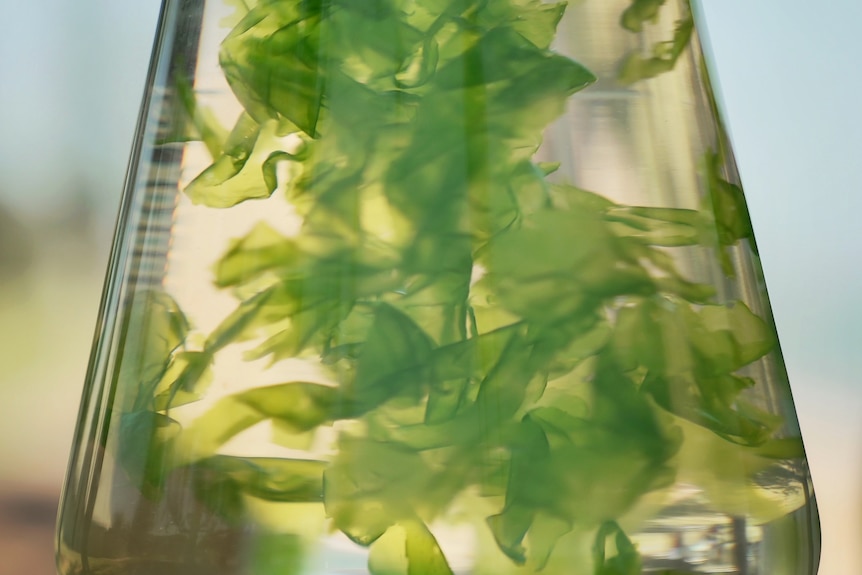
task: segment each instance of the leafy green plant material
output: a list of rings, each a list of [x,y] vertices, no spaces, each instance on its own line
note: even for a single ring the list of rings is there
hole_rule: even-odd
[[[641,571],[641,564],[640,557],[634,545],[619,526],[614,522],[606,522],[598,530],[593,548],[595,575],[639,575]],[[613,537],[617,553],[609,558],[606,553],[607,541],[609,537]]]
[[[746,400],[746,391],[758,383],[743,371],[775,349],[773,329],[741,301],[719,301],[714,286],[690,280],[678,267],[675,249],[720,251],[752,238],[740,189],[720,176],[720,158],[708,154],[703,172],[707,199],[699,210],[620,205],[589,191],[547,179],[557,165],[533,161],[545,127],[563,112],[568,98],[597,80],[584,66],[549,50],[566,5],[530,0],[233,1],[232,29],[222,44],[219,63],[244,111],[227,137],[220,133],[186,93],[186,110],[214,160],[184,191],[194,202],[218,209],[269,197],[280,187],[302,219],[300,232],[288,238],[262,221],[231,244],[213,268],[215,286],[235,293],[238,305],[213,331],[191,346],[190,327],[176,304],[162,292],[151,292],[131,310],[144,330],[129,336],[121,377],[139,386],[121,420],[121,437],[136,454],[122,464],[133,481],[156,498],[170,473],[190,473],[198,499],[233,523],[245,521],[248,501],[321,504],[332,526],[359,545],[371,547],[371,572],[446,575],[453,573],[434,530],[467,494],[486,498],[490,507],[480,526],[511,563],[541,570],[552,562],[558,542],[574,531],[596,533],[592,550],[594,575],[638,575],[642,565],[636,547],[616,522],[649,493],[674,484],[683,419],[762,457],[796,456],[799,445],[773,437],[780,422]],[[203,397],[219,352],[244,341],[246,359],[299,359],[315,363],[328,382],[297,380],[253,388],[221,398],[184,428],[170,416],[171,410]],[[284,446],[334,436],[328,460],[223,456],[223,445],[264,421],[272,424]],[[629,84],[672,69],[693,34],[688,13],[671,41],[657,45],[652,56],[632,55],[623,65],[620,80]],[[253,551],[255,574],[299,572],[302,546],[295,538],[275,534],[260,537]],[[635,33],[658,17],[664,0],[635,0],[621,17],[621,25]]]
[[[630,52],[621,62],[618,73],[618,80],[625,85],[629,85],[639,81],[651,78],[672,70],[690,42],[694,29],[694,21],[689,7],[685,4],[683,16],[677,21],[672,39],[660,42],[652,46],[651,54],[644,55],[637,51]],[[640,32],[645,21],[658,19],[660,9],[666,0],[636,0],[625,12],[622,19],[622,25],[633,32]]]
[[[632,32],[641,32],[644,22],[654,21],[658,18],[660,7],[665,4],[666,0],[633,0],[632,4],[623,12],[620,22],[623,27]]]

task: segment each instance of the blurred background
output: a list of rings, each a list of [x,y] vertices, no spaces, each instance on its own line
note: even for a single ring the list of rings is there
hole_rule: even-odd
[[[0,565],[0,575],[52,575],[53,522],[89,353],[112,232],[158,13],[158,0],[42,0],[35,2],[0,0],[3,28],[0,34]],[[822,4],[799,0],[701,0],[702,31],[743,178],[820,505],[823,534],[822,575],[858,575],[862,569],[862,353],[862,131],[862,77],[860,73],[862,4],[855,0],[835,0]]]

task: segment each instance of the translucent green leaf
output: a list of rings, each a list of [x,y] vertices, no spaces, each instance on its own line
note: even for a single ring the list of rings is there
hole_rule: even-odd
[[[276,187],[266,179],[268,165],[276,143],[277,122],[268,122],[259,128],[256,123],[247,116],[243,116],[238,122],[226,145],[225,153],[217,158],[214,163],[188,184],[184,191],[194,203],[219,208],[227,208],[247,200],[268,198]]]
[[[730,372],[745,366],[769,353],[775,347],[777,339],[774,330],[762,319],[756,315],[742,302],[735,302],[728,306],[703,306],[697,314],[697,320],[690,320],[695,324],[690,327],[689,335],[694,348],[712,364],[714,370],[720,372]]]
[[[509,187],[511,191],[511,197],[515,200],[519,215],[529,216],[528,215],[550,207],[549,183],[545,180],[546,173],[539,167],[531,162],[519,162],[506,178]]]
[[[371,545],[368,558],[368,570],[371,575],[406,575],[408,567],[406,555],[406,535],[404,530],[399,524],[390,528]]]
[[[385,440],[392,441],[405,448],[421,451],[467,444],[480,440],[487,428],[484,428],[480,413],[475,407],[471,407],[457,414],[453,417],[411,425],[402,425],[378,435],[383,435]]]
[[[640,575],[642,566],[640,556],[632,542],[615,521],[608,521],[601,526],[597,534],[593,549],[595,568],[596,575]],[[610,557],[606,556],[606,539],[613,535],[616,549],[616,554]]]
[[[289,2],[276,4],[267,3],[252,10],[223,41],[220,56],[220,63],[231,89],[250,115],[260,123],[272,118],[284,117],[314,138],[317,134],[317,123],[320,116],[324,87],[323,61],[319,46],[320,18],[319,9],[305,11],[307,2]]]
[[[621,309],[620,316],[621,330],[616,341],[617,349],[625,357],[626,352],[634,354],[629,361],[629,369],[640,365],[653,372],[672,374],[689,373],[693,370],[696,359],[693,355],[688,337],[684,304],[681,306],[664,299],[646,300],[636,307]],[[631,348],[623,352],[623,338],[631,338]],[[635,321],[630,321],[631,316],[636,317]]]
[[[406,533],[406,555],[408,562],[408,575],[452,575],[452,571],[438,544],[436,539],[424,523],[418,520],[402,523]]]
[[[408,89],[420,87],[430,80],[436,71],[439,58],[439,49],[436,41],[432,38],[426,38],[420,48],[406,59],[404,61],[400,69],[395,73],[395,84],[400,88]]]
[[[275,458],[246,458],[217,455],[194,463],[193,467],[195,487],[199,497],[211,500],[217,505],[218,491],[224,489],[230,491],[234,489],[238,492],[268,501],[287,502],[315,502],[322,501],[323,493],[323,472],[327,464],[322,461]]]
[[[528,535],[529,559],[535,570],[540,571],[544,569],[559,539],[572,530],[572,522],[554,515],[544,512],[538,512],[534,518]]]
[[[547,3],[536,0],[526,2],[520,2],[516,4],[524,4],[528,7],[512,23],[513,29],[539,48],[548,49],[553,41],[557,26],[565,11],[566,7],[566,2],[552,3]]]
[[[556,184],[550,187],[555,208],[566,211],[583,211],[598,215],[616,207],[616,204],[601,195],[573,186]]]
[[[253,389],[235,396],[234,400],[254,409],[267,418],[274,419],[298,432],[312,430],[323,423],[351,414],[352,406],[343,399],[341,391],[336,387],[304,382],[296,382]]]
[[[664,4],[666,0],[633,0],[631,4],[623,13],[621,17],[621,25],[628,30],[634,32],[641,32],[644,22],[657,20],[660,8]]]
[[[488,269],[487,281],[506,307],[526,318],[548,321],[557,321],[574,313],[584,314],[584,319],[592,316],[594,306],[601,300],[625,294],[650,294],[656,287],[646,270],[636,260],[630,260],[606,224],[593,214],[584,210],[570,213],[553,211],[537,212],[520,228],[508,231],[489,243],[482,257]]]
[[[213,159],[219,158],[223,151],[223,147],[228,135],[223,126],[219,123],[212,110],[208,108],[201,108],[190,82],[181,74],[176,74],[176,85],[179,98],[182,103],[186,116],[198,138],[204,143]]]
[[[608,210],[606,218],[610,221],[622,225],[616,225],[612,228],[619,236],[635,238],[647,244],[671,247],[678,246],[697,245],[700,241],[700,213],[695,210],[674,209],[669,208],[619,207]]]
[[[326,21],[331,27],[335,45],[332,49],[335,57],[342,61],[341,69],[357,80],[369,86],[378,88],[395,87],[398,76],[412,85],[420,85],[436,65],[436,42],[431,38],[425,39],[422,33],[398,17],[380,18],[375,14],[370,17],[355,8],[334,12]],[[377,85],[375,79],[388,78],[389,84]],[[417,66],[417,70],[410,70],[411,65]]]
[[[290,325],[278,331],[252,350],[245,353],[244,358],[250,360],[271,356],[273,361],[297,356],[307,348],[322,329],[330,324],[329,315],[318,306],[306,310],[300,311],[290,316]]]
[[[234,12],[230,15],[225,17],[219,21],[219,26],[226,28],[231,28],[237,25],[248,12],[252,8],[257,4],[257,0],[223,0],[226,6],[233,8]]]
[[[534,511],[524,506],[513,505],[508,507],[500,514],[489,517],[487,521],[495,540],[502,551],[517,564],[522,565],[526,562],[526,550],[522,542],[533,521]]]
[[[554,378],[569,372],[587,358],[595,356],[609,341],[616,328],[605,321],[586,321],[579,325],[572,320],[571,325],[576,328],[573,334],[569,334],[562,340],[564,345],[554,345],[553,360],[548,366],[549,378]]]
[[[141,408],[147,407],[152,399],[154,388],[167,370],[173,354],[182,346],[190,328],[188,321],[176,302],[165,292],[157,290],[146,290],[135,295],[128,311],[129,316],[127,325],[131,326],[125,334],[120,362],[119,380],[122,384],[122,389],[136,391],[130,402]]]
[[[473,19],[476,25],[488,30],[506,27],[510,28],[539,48],[547,49],[553,40],[557,25],[565,10],[565,3],[545,3],[538,0],[512,0],[514,1],[478,3]],[[457,2],[452,5],[458,6]]]
[[[380,305],[377,309],[373,323],[360,353],[353,389],[356,403],[366,409],[377,405],[389,398],[404,393],[416,393],[416,387],[424,382],[413,374],[408,374],[410,370],[422,365],[429,359],[433,344],[428,335],[405,314],[388,305]]]
[[[753,446],[762,445],[775,430],[781,420],[746,403],[737,398],[741,391],[751,386],[752,380],[731,375],[710,377],[677,376],[666,377],[659,375],[649,375],[641,386],[643,391],[650,394],[660,406],[677,415],[704,427],[733,442]]]
[[[241,303],[237,309],[226,317],[208,337],[206,343],[206,348],[209,353],[213,354],[227,345],[250,337],[252,332],[260,325],[260,318],[268,311],[268,303],[273,300],[276,293],[276,289],[272,289],[261,292]]]
[[[623,444],[634,445],[655,465],[653,472],[664,473],[660,466],[678,451],[682,439],[679,430],[638,390],[633,381],[622,372],[619,365],[607,357],[601,357],[591,384],[593,395],[593,419],[608,431],[629,438]]]
[[[746,201],[741,187],[724,179],[721,174],[722,166],[721,157],[716,153],[708,153],[705,158],[707,181],[711,209],[714,217],[719,244],[723,246],[730,246],[743,239],[749,240],[752,248],[756,252],[756,246]]]
[[[256,575],[301,575],[304,571],[307,544],[300,536],[292,533],[278,533],[256,532],[248,545],[249,573]]]
[[[332,464],[324,471],[324,501],[327,515],[333,520],[333,524],[358,544],[366,546],[374,542],[392,525],[415,516],[414,507],[430,490],[431,475],[422,459],[415,451],[392,444],[361,438],[342,436],[338,445],[338,452]]]
[[[464,402],[467,389],[469,382],[467,379],[459,379],[436,383],[429,393],[425,421],[429,423],[433,423],[447,420],[455,415]]]
[[[196,458],[207,457],[235,435],[264,420],[274,420],[285,428],[297,433],[312,430],[321,425],[352,413],[353,406],[342,398],[342,394],[338,388],[308,382],[293,382],[284,384],[256,388],[222,398],[190,424],[182,439]]]
[[[363,17],[375,20],[382,20],[401,16],[397,12],[404,4],[399,0],[370,0],[360,3],[349,0],[341,0],[336,2],[341,8],[361,14]]]
[[[650,56],[645,56],[637,52],[632,52],[622,60],[618,73],[618,79],[621,84],[628,85],[646,79],[652,78],[673,69],[676,63],[689,43],[694,29],[693,17],[689,13],[677,22],[672,40],[658,43],[654,45]],[[644,2],[652,4],[656,0],[644,0]]]
[[[214,378],[211,369],[212,357],[209,353],[202,351],[184,351],[173,355],[166,371],[156,387],[153,399],[153,409],[158,410],[165,410],[198,400]]]
[[[796,459],[805,457],[804,447],[800,437],[790,437],[784,438],[770,439],[758,448],[757,454],[765,458],[776,459]]]
[[[265,222],[260,222],[244,237],[231,243],[227,252],[220,258],[215,267],[215,284],[219,287],[235,286],[249,282],[269,270],[288,268],[296,264],[300,254],[295,243],[275,230]]]
[[[531,363],[530,349],[523,344],[523,337],[517,333],[512,335],[498,362],[488,373],[479,386],[476,404],[485,425],[492,427],[500,424],[512,418],[522,406],[536,368]]]
[[[168,473],[179,463],[176,459],[173,442],[180,433],[182,428],[179,423],[165,415],[148,411],[134,411],[120,415],[119,426],[119,441],[121,448],[117,451],[120,465],[128,476],[131,483],[147,497],[154,499],[159,497]]]
[[[589,433],[589,421],[587,417],[587,410],[585,402],[581,402],[580,406],[573,401],[569,401],[568,409],[561,409],[557,407],[540,407],[530,410],[529,415],[530,420],[537,424],[542,430],[548,445],[552,448],[562,447],[570,444],[582,442],[584,437]],[[581,407],[582,411],[578,414],[577,407]]]

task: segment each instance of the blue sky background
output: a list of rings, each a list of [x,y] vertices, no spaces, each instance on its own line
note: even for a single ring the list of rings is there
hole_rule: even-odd
[[[857,0],[804,1],[800,0],[702,0],[700,9],[706,43],[744,184],[819,498],[824,536],[824,559],[820,575],[858,575],[862,568],[862,464],[862,217],[862,3]],[[90,255],[103,270],[158,12],[158,1],[125,0],[0,0],[0,203],[24,221],[40,221],[73,208],[83,198],[93,198],[97,216],[90,231],[96,236]],[[91,320],[54,327],[61,341],[75,341],[78,349],[88,349],[98,300],[98,280],[92,280],[95,292],[84,306]],[[66,374],[59,400],[76,403],[86,359],[86,350]],[[38,468],[63,469],[69,438],[56,439],[48,429],[45,437],[32,439],[58,461]],[[18,396],[3,390],[24,380],[0,376],[0,411],[14,412]],[[75,410],[67,406],[56,415],[63,431],[74,420]]]

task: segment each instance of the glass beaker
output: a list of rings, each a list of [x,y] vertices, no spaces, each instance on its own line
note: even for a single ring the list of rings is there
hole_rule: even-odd
[[[167,0],[164,5],[59,519],[58,562],[60,574],[518,574],[733,573],[739,575],[815,575],[820,531],[808,469],[742,191],[714,102],[688,0],[585,0],[569,6],[533,0]]]

